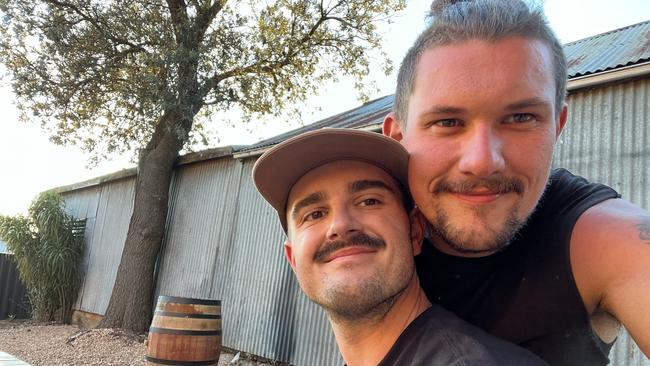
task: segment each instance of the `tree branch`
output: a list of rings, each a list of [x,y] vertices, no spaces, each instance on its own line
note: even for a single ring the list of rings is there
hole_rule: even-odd
[[[48,3],[57,7],[64,8],[70,10],[79,16],[84,20],[92,24],[95,29],[108,39],[118,44],[127,45],[135,49],[138,49],[143,52],[147,52],[141,45],[135,44],[125,39],[117,37],[109,33],[107,33],[105,29],[110,29],[102,25],[95,19],[81,10],[80,8],[73,4],[67,2],[55,0],[44,0]]]
[[[283,67],[290,64],[292,58],[296,56],[298,52],[294,46],[290,46],[287,51],[282,60],[268,63],[266,65],[258,63],[253,64],[225,72],[221,74],[217,74],[207,80],[203,87],[199,89],[199,95],[202,100],[209,92],[224,80],[235,76],[254,73],[260,74],[263,73],[270,73]],[[303,37],[297,41],[297,49],[300,50],[304,44],[309,41],[324,22],[328,20],[328,16],[334,9],[342,4],[343,0],[334,6],[326,11],[324,10],[322,0],[320,4],[320,17]]]
[[[227,0],[217,0],[206,9],[201,8],[197,3],[197,18],[195,23],[190,31],[192,36],[191,37],[195,45],[198,45],[202,40],[208,28],[216,16],[223,8],[227,2]]]
[[[184,30],[186,25],[189,24],[189,21],[184,0],[166,0],[172,21],[172,25],[174,29],[174,33],[177,44],[184,44]]]

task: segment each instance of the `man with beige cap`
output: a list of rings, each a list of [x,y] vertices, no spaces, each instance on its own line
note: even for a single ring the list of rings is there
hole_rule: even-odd
[[[407,191],[408,153],[398,142],[376,133],[345,129],[324,129],[306,133],[285,141],[266,152],[257,162],[253,171],[253,178],[259,191],[277,212],[287,238],[284,247],[287,258],[305,294],[327,312],[343,359],[350,365],[544,365],[542,361],[528,351],[489,335],[428,301],[421,288],[415,271],[414,258],[420,251],[423,238],[423,223]]]

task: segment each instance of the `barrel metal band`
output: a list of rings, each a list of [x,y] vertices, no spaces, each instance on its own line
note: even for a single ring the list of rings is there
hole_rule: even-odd
[[[154,327],[150,327],[149,331],[150,333],[167,334],[180,335],[203,336],[214,336],[221,335],[223,331],[219,330],[200,331],[198,330],[185,330],[169,329]]]
[[[189,313],[171,312],[156,310],[154,314],[155,315],[172,317],[187,318],[213,319],[221,319],[221,315],[219,314],[195,314]]]
[[[213,360],[201,361],[192,361],[172,360],[168,360],[160,359],[148,356],[145,356],[146,360],[155,363],[166,365],[192,366],[203,366],[216,365],[218,362],[218,358]]]

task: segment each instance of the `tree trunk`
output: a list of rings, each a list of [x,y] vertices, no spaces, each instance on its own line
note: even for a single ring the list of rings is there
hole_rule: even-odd
[[[139,158],[136,182],[134,206],[122,255],[111,297],[107,310],[99,326],[113,328],[121,328],[140,333],[148,329],[151,316],[154,265],[161,246],[168,209],[168,198],[174,164],[191,128],[192,119],[183,118],[183,114],[176,111],[169,111],[164,114],[157,123],[155,132]]]

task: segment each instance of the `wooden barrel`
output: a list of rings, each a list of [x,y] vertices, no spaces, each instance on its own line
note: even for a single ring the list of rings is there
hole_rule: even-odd
[[[159,296],[153,319],[149,330],[146,360],[148,365],[217,365],[220,354],[221,344],[221,302],[217,300],[209,300],[164,296]]]

